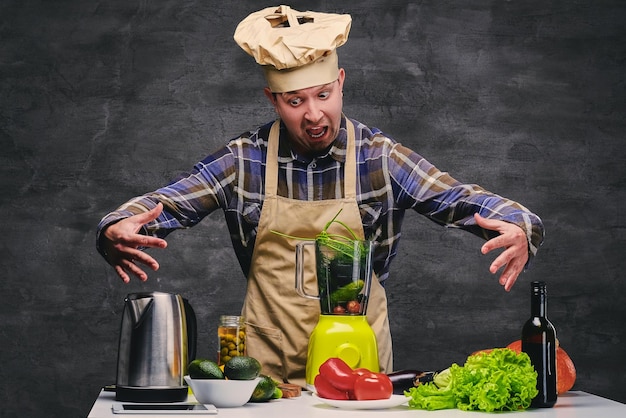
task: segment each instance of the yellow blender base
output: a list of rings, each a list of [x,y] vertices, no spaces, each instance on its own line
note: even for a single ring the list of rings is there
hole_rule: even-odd
[[[309,341],[306,368],[306,377],[307,389],[314,391],[314,380],[319,371],[319,367],[328,359],[334,357],[342,358],[351,368],[365,368],[374,372],[379,372],[379,366],[377,344],[374,332],[368,323],[366,315],[321,315],[318,322],[311,335]]]

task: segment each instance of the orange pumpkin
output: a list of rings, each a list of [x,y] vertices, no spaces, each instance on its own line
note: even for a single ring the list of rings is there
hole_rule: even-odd
[[[573,361],[564,349],[559,345],[557,340],[556,362],[557,378],[557,393],[561,394],[566,392],[573,388],[576,378],[576,370]],[[519,353],[522,345],[521,340],[515,340],[506,347]]]
[[[508,345],[506,347],[518,353],[522,351],[521,346],[522,348],[522,344],[521,340],[518,340],[514,341]]]

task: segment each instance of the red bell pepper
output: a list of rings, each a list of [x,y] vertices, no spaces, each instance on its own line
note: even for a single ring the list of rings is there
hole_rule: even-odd
[[[383,373],[371,373],[358,376],[354,385],[354,397],[358,400],[373,400],[386,399],[390,398],[393,392],[393,385],[389,377]]]
[[[376,373],[364,368],[353,369],[340,358],[330,358],[319,367],[319,374],[315,377],[314,384],[318,395],[324,398],[346,400],[366,400],[389,399],[393,392],[393,385],[389,377],[383,373]]]
[[[329,399],[340,400],[349,400],[350,397],[347,391],[342,391],[338,389],[334,386],[324,377],[319,373],[314,380],[314,385],[317,393],[320,397]]]
[[[344,391],[348,391],[352,390],[357,376],[353,372],[352,368],[343,360],[335,357],[336,358],[330,358],[321,365],[318,372],[335,387],[340,390]]]

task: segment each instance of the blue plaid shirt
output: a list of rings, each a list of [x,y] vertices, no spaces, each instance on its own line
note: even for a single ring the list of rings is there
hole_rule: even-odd
[[[464,229],[486,239],[498,234],[493,231],[486,231],[476,225],[472,214],[478,213],[484,217],[503,220],[520,226],[526,233],[529,244],[529,252],[532,257],[543,240],[544,231],[541,219],[518,203],[489,192],[476,185],[460,183],[445,172],[440,171],[420,155],[396,142],[378,130],[354,121],[356,137],[357,180],[357,199],[366,238],[378,242],[374,259],[374,270],[382,283],[387,279],[390,265],[397,253],[405,210],[411,209],[442,225]],[[218,208],[224,212],[233,246],[246,278],[250,268],[259,219],[264,199],[265,164],[271,122],[253,131],[244,133],[196,164],[192,172],[155,191],[132,199],[104,217],[98,225],[98,238],[104,227],[120,219],[152,209],[159,202],[163,202],[164,210],[159,218],[144,227],[143,233],[163,237],[177,229],[192,227]],[[306,158],[296,154],[285,137],[285,127],[281,125],[279,153],[279,174],[278,195],[292,199],[307,200],[337,199],[343,197],[343,169],[346,152],[345,118],[343,118],[339,135],[327,153],[314,158]]]

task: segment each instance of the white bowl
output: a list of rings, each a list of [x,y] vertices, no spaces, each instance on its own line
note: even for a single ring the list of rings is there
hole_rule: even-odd
[[[211,404],[218,408],[225,408],[242,406],[250,400],[252,394],[258,383],[263,378],[259,377],[252,380],[237,380],[215,379],[194,379],[187,375],[183,377],[192,390],[197,401],[203,404]]]

